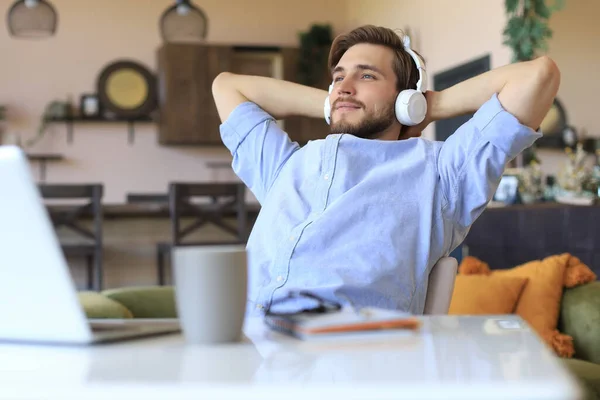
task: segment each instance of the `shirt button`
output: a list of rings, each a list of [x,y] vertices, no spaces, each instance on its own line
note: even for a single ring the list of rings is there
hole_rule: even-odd
[[[325,174],[324,177],[325,180],[329,180],[330,177],[329,174]]]
[[[279,276],[276,278],[277,282],[279,282],[283,281],[283,276]]]
[[[257,304],[256,307],[256,309],[261,310],[264,308],[262,304]]]
[[[295,239],[295,237],[294,236],[290,236],[289,240],[293,242]]]

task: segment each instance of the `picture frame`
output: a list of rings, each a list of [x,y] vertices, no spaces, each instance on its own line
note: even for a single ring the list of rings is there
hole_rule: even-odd
[[[99,98],[96,94],[82,94],[80,100],[80,113],[82,118],[98,118],[101,114],[101,106]]]
[[[506,205],[513,205],[519,203],[519,185],[520,183],[519,176],[515,174],[506,174],[501,177],[500,182],[496,191],[493,197],[494,202],[502,203]]]

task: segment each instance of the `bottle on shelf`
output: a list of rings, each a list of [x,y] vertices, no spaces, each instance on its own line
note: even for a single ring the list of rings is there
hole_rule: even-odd
[[[545,202],[554,202],[556,197],[557,187],[556,183],[556,179],[553,175],[549,175],[547,176],[546,177],[546,183],[543,198]]]

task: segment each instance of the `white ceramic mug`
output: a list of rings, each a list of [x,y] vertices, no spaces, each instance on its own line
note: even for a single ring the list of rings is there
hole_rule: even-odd
[[[174,279],[177,312],[185,339],[189,344],[208,344],[234,342],[241,340],[246,306],[248,273],[246,251],[243,245],[208,245],[206,246],[182,246],[173,248],[171,253]]]

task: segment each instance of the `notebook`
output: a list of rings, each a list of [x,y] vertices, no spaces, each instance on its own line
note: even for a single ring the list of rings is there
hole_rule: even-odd
[[[378,334],[382,332],[416,330],[421,326],[421,321],[412,314],[391,310],[372,308],[366,308],[356,311],[352,308],[348,307],[338,311],[318,314],[304,313],[285,315],[265,315],[265,325],[274,330],[304,340],[308,340],[323,337],[339,337]]]

